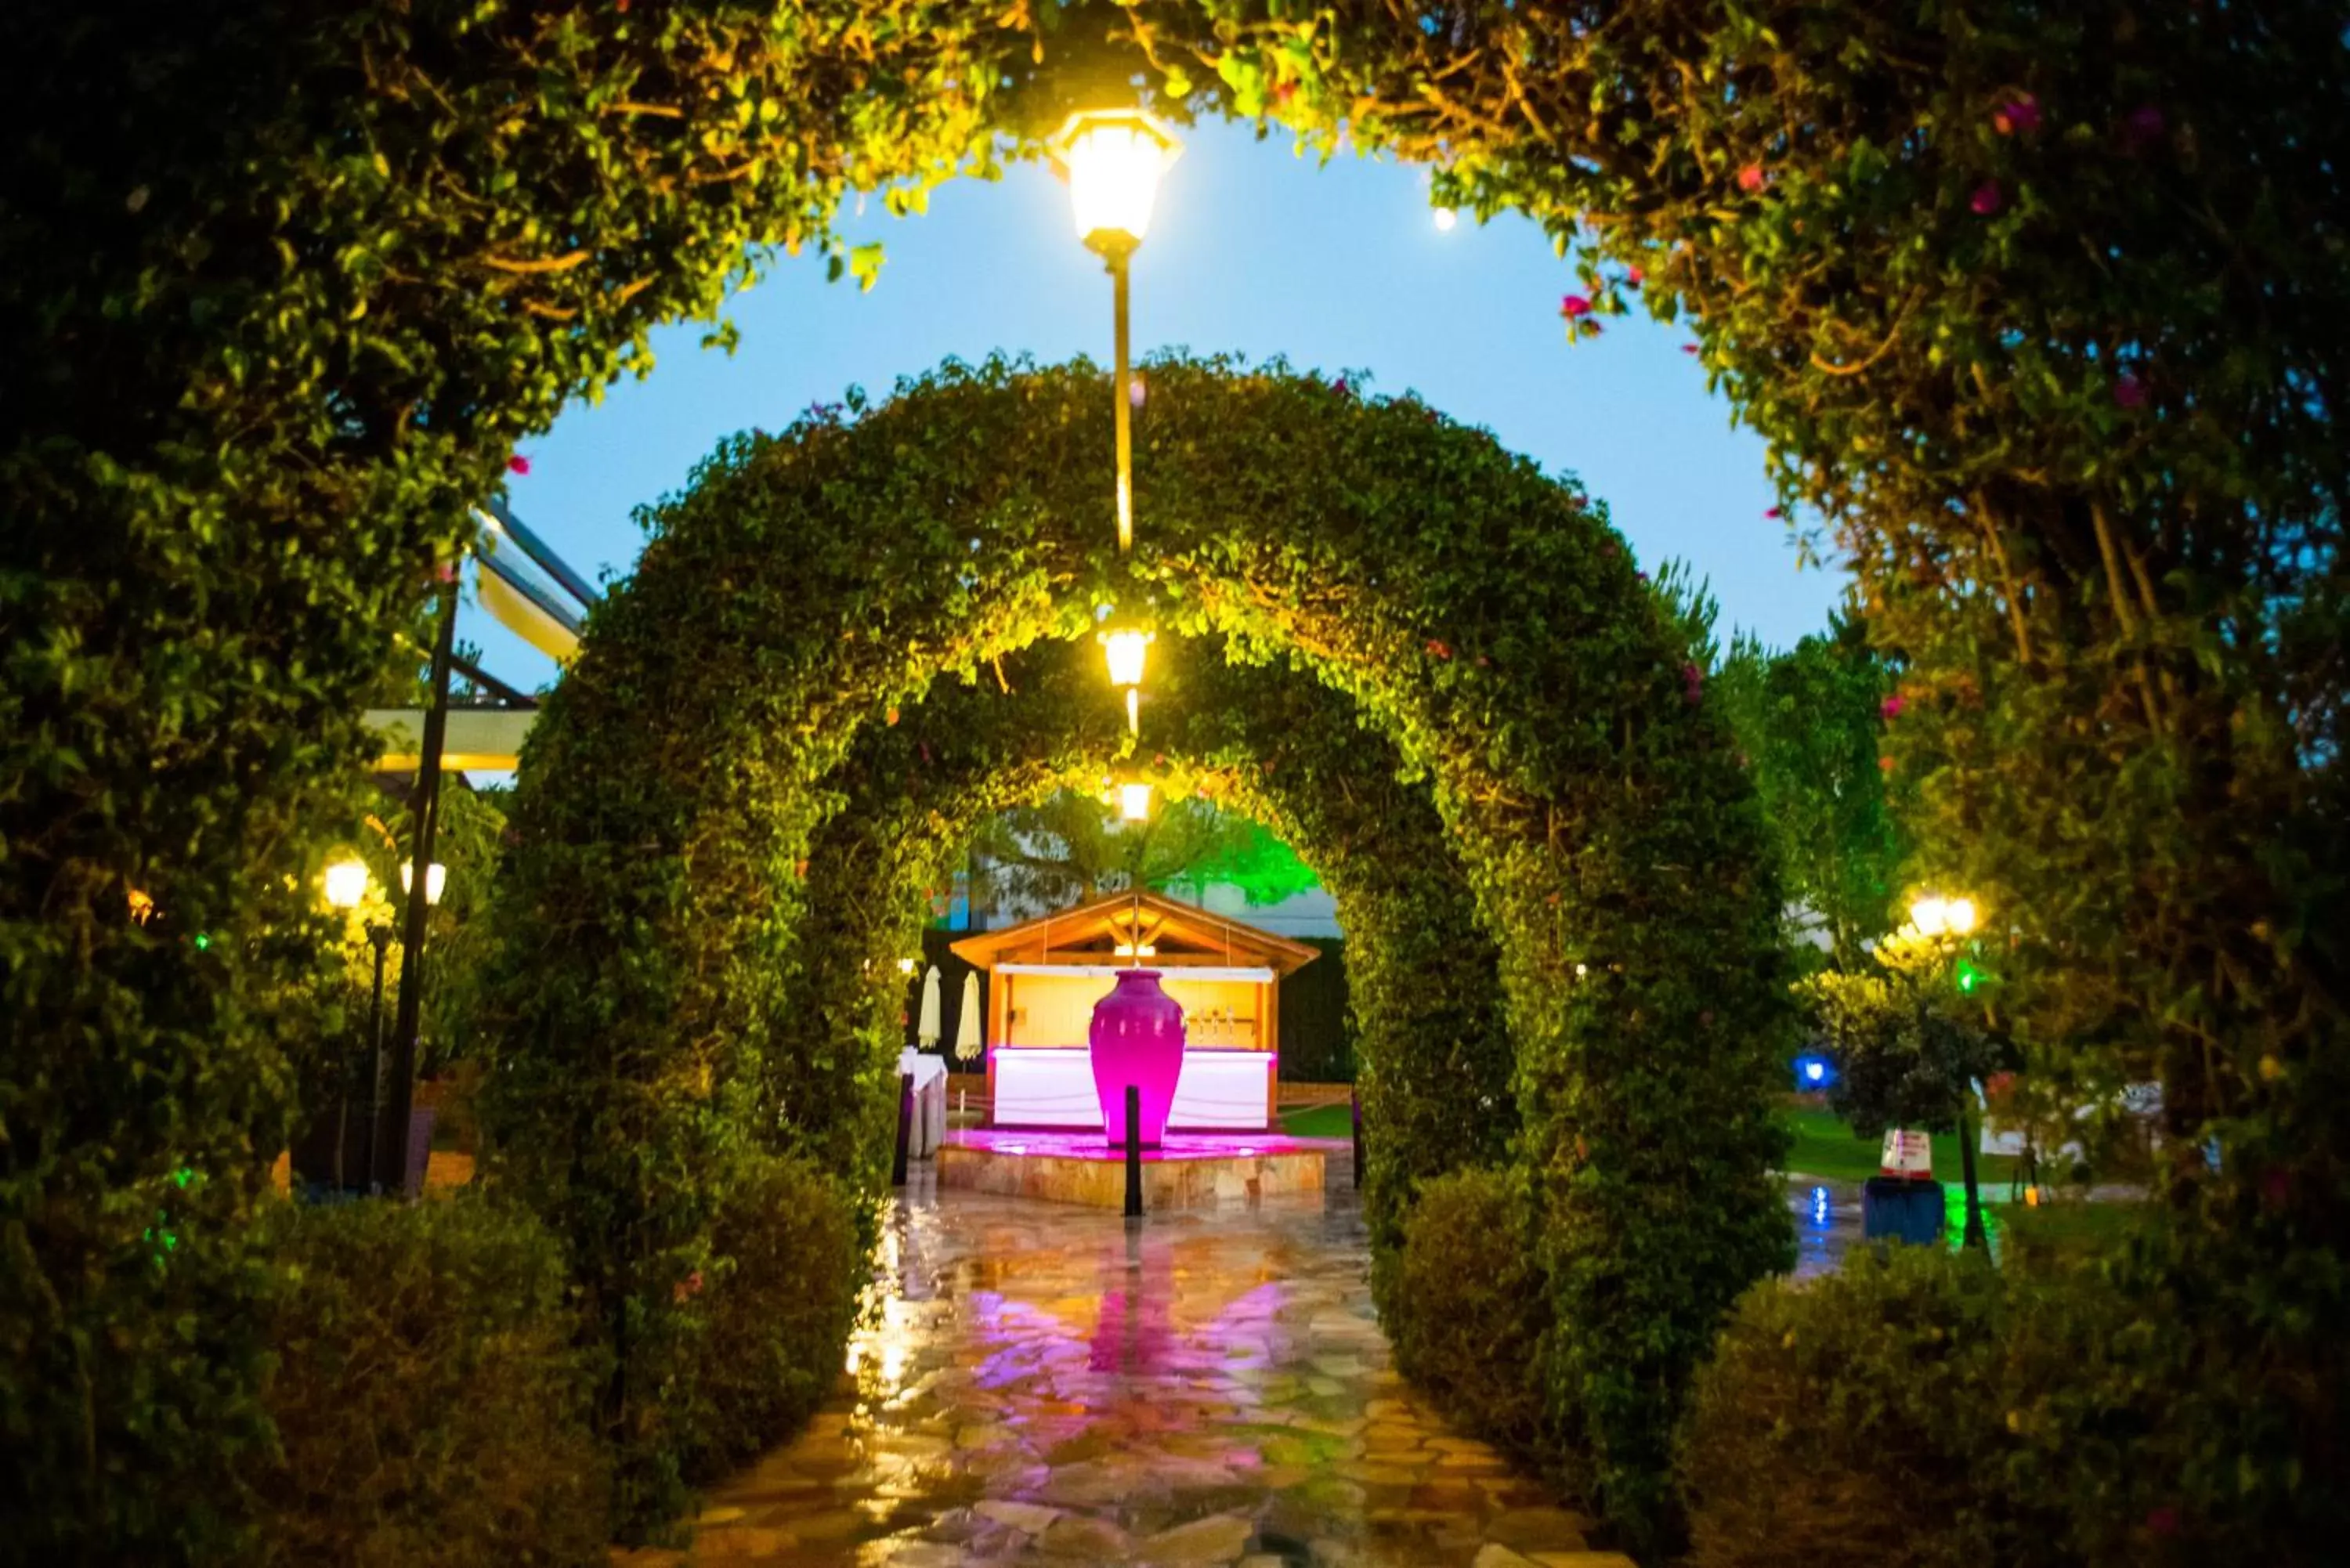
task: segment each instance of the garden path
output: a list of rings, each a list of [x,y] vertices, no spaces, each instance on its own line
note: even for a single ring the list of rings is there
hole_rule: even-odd
[[[850,1382],[806,1432],[713,1492],[691,1553],[645,1551],[615,1555],[627,1567],[721,1562],[827,1568],[946,1568],[950,1565],[1149,1563],[1334,1568],[1630,1568],[1627,1558],[1586,1550],[1585,1523],[1482,1443],[1457,1435],[1400,1381],[1371,1309],[1364,1227],[1340,1158],[1327,1196],[1153,1216],[1131,1231],[1117,1213],[961,1191],[939,1192],[919,1173],[886,1226],[878,1313],[851,1344]]]

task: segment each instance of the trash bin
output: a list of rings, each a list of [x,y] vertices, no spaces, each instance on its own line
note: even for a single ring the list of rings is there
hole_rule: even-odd
[[[1916,1245],[1939,1245],[1946,1228],[1944,1189],[1939,1181],[1881,1176],[1868,1179],[1863,1187],[1863,1236],[1866,1241],[1898,1241]]]

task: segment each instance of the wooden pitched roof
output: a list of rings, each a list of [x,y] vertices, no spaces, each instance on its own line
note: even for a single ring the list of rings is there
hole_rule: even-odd
[[[1088,964],[1136,962],[1160,970],[1240,965],[1270,969],[1284,976],[1320,955],[1313,946],[1149,891],[1122,892],[1000,929],[978,933],[951,944],[951,951],[975,966],[988,969],[1003,962]],[[1144,955],[1118,951],[1120,947],[1148,946],[1155,950]]]

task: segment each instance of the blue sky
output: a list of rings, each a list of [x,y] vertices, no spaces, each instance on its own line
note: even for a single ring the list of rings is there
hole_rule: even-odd
[[[1490,427],[1504,444],[1582,480],[1648,566],[1679,556],[1711,580],[1726,621],[1783,646],[1822,626],[1843,589],[1842,575],[1798,567],[1772,507],[1759,439],[1731,425],[1728,404],[1709,395],[1683,333],[1639,320],[1611,321],[1600,340],[1567,346],[1556,311],[1574,278],[1533,225],[1515,219],[1438,232],[1419,171],[1348,157],[1324,168],[1240,127],[1211,125],[1186,131],[1187,151],[1167,178],[1149,239],[1134,261],[1134,334],[1138,355],[1163,347],[1287,357],[1299,367],[1368,370],[1373,392],[1413,391],[1461,421]],[[883,241],[889,257],[874,290],[826,282],[821,259],[785,260],[730,309],[742,338],[733,355],[699,348],[703,327],[684,326],[656,337],[657,370],[567,411],[546,437],[523,448],[532,468],[509,484],[515,511],[581,571],[629,570],[642,543],[630,509],[681,487],[693,463],[733,431],[785,425],[797,411],[857,382],[876,393],[953,355],[974,360],[998,349],[1054,362],[1084,352],[1106,363],[1110,345],[1109,282],[1073,234],[1065,190],[1045,170],[1024,166],[998,183],[962,181],[934,193],[928,214],[891,221],[876,202],[847,223],[852,239]],[[469,607],[462,634],[484,646],[492,670],[533,686],[552,677],[551,664]]]

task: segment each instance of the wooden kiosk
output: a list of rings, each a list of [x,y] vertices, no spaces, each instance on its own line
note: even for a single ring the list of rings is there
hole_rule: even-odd
[[[1190,1133],[1262,1132],[1274,1125],[1278,1064],[1278,987],[1283,978],[1319,955],[1312,946],[1146,891],[1122,893],[951,944],[954,953],[990,974],[985,1058],[994,1127],[1075,1132],[1102,1127],[1087,1041],[1094,1004],[1111,990],[1117,971],[1141,966],[1161,972],[1163,990],[1184,1008],[1187,1050],[1168,1128]]]

